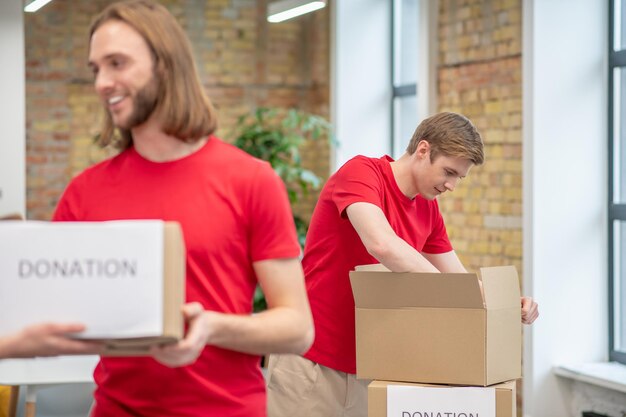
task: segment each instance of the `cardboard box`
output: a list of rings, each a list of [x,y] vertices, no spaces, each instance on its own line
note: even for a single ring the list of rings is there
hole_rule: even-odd
[[[356,307],[356,338],[357,374],[358,378],[428,383],[485,386],[521,377],[521,350],[522,346],[520,294],[517,274],[514,266],[482,268],[480,277],[476,274],[395,273],[386,271],[359,270],[351,272],[350,276]]]
[[[434,387],[438,389],[448,389],[452,387],[444,385],[415,384],[398,382],[380,381],[372,381],[368,387],[368,417],[415,417],[446,416],[446,412],[450,413],[453,407],[448,407],[439,414],[433,410],[431,415],[428,411],[423,409],[409,410],[399,415],[387,415],[387,404],[388,386],[392,385],[396,385],[416,387]],[[516,386],[515,381],[508,381],[504,383],[498,384],[485,388],[476,388],[481,390],[493,388],[495,391],[495,417],[516,417]],[[468,417],[472,414],[460,412],[455,417]],[[453,416],[456,414],[447,414],[447,416]]]
[[[145,355],[152,345],[175,342],[184,336],[184,323],[181,307],[185,301],[186,253],[181,229],[179,223],[148,220],[103,222],[60,222],[0,221],[0,331],[0,335],[16,331],[30,324],[47,321],[84,323],[88,329],[76,338],[104,341],[107,346],[106,355]]]

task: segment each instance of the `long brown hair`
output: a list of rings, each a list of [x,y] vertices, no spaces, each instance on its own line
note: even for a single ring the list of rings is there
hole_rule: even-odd
[[[128,0],[109,5],[94,20],[90,29],[90,40],[97,29],[107,21],[114,20],[126,23],[139,33],[147,43],[153,57],[154,73],[158,83],[158,94],[156,111],[162,117],[162,127],[164,132],[186,142],[192,142],[213,133],[217,127],[217,121],[215,109],[202,87],[195,63],[190,43],[185,33],[176,20],[165,7],[151,0]],[[122,150],[132,145],[132,136],[129,130],[119,129],[119,138],[115,134],[116,129],[110,114],[107,110],[98,141],[99,146],[105,147],[112,144]]]
[[[470,160],[475,165],[481,165],[484,161],[484,157],[483,142],[480,134],[470,120],[464,116],[456,113],[448,112],[442,112],[423,120],[416,129],[406,149],[407,153],[413,154],[417,148],[418,143],[422,140],[426,140],[430,146],[430,157],[432,161],[440,154],[450,157],[459,157]]]

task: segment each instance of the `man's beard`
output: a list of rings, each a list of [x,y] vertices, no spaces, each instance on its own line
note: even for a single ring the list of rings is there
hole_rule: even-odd
[[[152,114],[156,108],[158,96],[158,87],[156,77],[152,76],[146,85],[139,90],[133,99],[133,108],[131,113],[125,122],[119,123],[117,127],[125,130],[129,130],[146,122]]]

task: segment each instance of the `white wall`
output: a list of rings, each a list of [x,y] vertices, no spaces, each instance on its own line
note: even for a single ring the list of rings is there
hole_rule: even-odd
[[[0,67],[0,89],[2,96],[0,103],[0,125],[2,129],[0,136],[0,215],[15,212],[25,214],[25,85],[24,58],[24,32],[22,4],[20,0],[0,1],[0,49],[2,56],[2,63]]]
[[[389,0],[343,0],[331,2],[332,35],[331,40],[331,119],[335,127],[335,132],[339,145],[335,150],[332,172],[354,156],[360,154],[375,157],[390,153],[391,145],[390,131],[391,121],[390,105],[391,93],[391,72],[390,68],[391,46],[390,29],[391,21]]]
[[[2,55],[2,61],[0,65],[0,89],[2,93],[0,101],[0,126],[2,130],[0,137],[0,214],[18,212],[25,215],[25,77],[23,5],[21,0],[0,0],[0,51]],[[93,382],[88,384],[61,385],[43,389],[37,396],[38,409],[36,414],[40,417],[77,417],[86,415],[92,401]],[[30,368],[45,359],[10,361],[16,363],[23,363],[18,368],[30,373],[35,370]],[[70,373],[72,364],[76,362],[76,358],[58,358],[59,363],[65,364],[63,373]],[[17,416],[24,416],[25,390],[22,388]],[[8,361],[3,361],[1,378],[10,380],[12,375],[6,374]],[[85,357],[84,361],[89,363],[85,365],[80,363],[81,368],[93,367],[93,359]]]
[[[527,0],[523,2],[523,24],[524,43],[523,54],[524,150],[524,247],[525,293],[534,296],[540,304],[541,318],[531,327],[526,329],[524,368],[524,415],[535,417],[567,416],[572,402],[569,382],[561,380],[551,373],[552,367],[560,363],[602,361],[607,359],[607,180],[606,166],[607,144],[607,2],[591,0]]]

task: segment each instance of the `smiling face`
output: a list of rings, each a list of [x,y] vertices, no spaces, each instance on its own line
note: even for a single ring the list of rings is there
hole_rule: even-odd
[[[447,191],[453,191],[460,180],[468,174],[473,164],[470,160],[458,157],[451,157],[440,154],[431,161],[430,146],[428,142],[423,140],[418,145],[416,150],[411,156],[411,179],[413,187],[413,191],[426,199],[430,200]]]
[[[95,79],[94,83],[96,91],[110,115],[114,125],[119,128],[129,130],[146,122],[154,115],[158,96],[158,83],[154,73],[154,61],[150,50],[146,42],[139,33],[126,23],[115,20],[109,20],[101,25],[93,34],[90,44],[89,65],[93,71]]]

